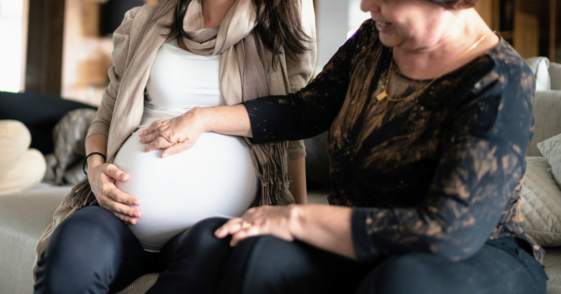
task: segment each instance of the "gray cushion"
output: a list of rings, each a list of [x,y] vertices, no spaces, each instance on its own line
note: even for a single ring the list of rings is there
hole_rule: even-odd
[[[541,92],[536,92],[534,107],[534,118],[535,122],[534,135],[527,152],[527,156],[543,156],[537,147],[537,143],[545,140],[561,133],[561,91],[543,91]]]
[[[560,246],[555,248],[545,248],[546,252],[543,262],[549,279],[547,282],[547,294],[561,294],[561,250]]]
[[[561,64],[555,63],[550,63],[549,70],[550,79],[551,85],[551,90],[561,90]]]
[[[67,193],[68,189],[60,188],[47,191],[34,190],[24,194],[0,197],[0,293],[20,294],[28,294],[33,292],[32,268],[35,261],[35,247],[41,235],[53,218],[53,212]]]

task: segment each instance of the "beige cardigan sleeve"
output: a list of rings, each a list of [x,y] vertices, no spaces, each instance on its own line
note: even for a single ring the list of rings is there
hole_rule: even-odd
[[[287,71],[290,87],[290,92],[293,93],[298,91],[305,86],[312,77],[316,67],[317,51],[315,15],[313,4],[313,0],[302,0],[301,23],[303,29],[310,39],[307,45],[309,50],[305,53],[300,55],[298,59],[286,58]],[[301,140],[289,142],[288,153],[289,160],[297,159],[306,156],[304,142]]]
[[[114,108],[122,77],[126,69],[129,58],[130,51],[131,38],[130,34],[132,29],[135,17],[142,7],[136,7],[127,12],[122,23],[116,30],[113,35],[113,40],[114,48],[112,54],[113,65],[108,72],[110,82],[102,96],[102,100],[97,112],[96,116],[88,130],[87,138],[93,134],[101,134],[108,136]]]

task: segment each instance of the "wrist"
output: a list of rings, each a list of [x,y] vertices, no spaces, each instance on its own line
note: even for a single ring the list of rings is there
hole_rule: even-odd
[[[203,132],[207,132],[211,131],[211,127],[208,118],[208,107],[196,107],[192,109],[192,117],[199,125],[202,131]]]
[[[92,171],[97,167],[105,163],[105,159],[101,156],[96,154],[94,154],[87,159],[87,168],[88,174],[91,170]]]
[[[288,225],[289,231],[292,237],[296,240],[302,240],[301,236],[302,236],[304,225],[305,227],[305,213],[304,215],[305,205],[297,205],[293,204],[288,206],[287,205],[288,213]]]

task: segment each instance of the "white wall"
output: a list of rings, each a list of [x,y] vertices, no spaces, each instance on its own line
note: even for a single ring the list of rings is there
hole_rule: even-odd
[[[316,72],[318,74],[332,56],[343,43],[347,40],[349,0],[316,0],[317,26],[318,50],[318,60]]]
[[[317,23],[318,45],[318,60],[316,72],[318,74],[342,44],[356,31],[364,20],[370,18],[370,14],[360,11],[360,0],[316,0]]]
[[[25,50],[27,34],[27,18],[23,16],[27,14],[27,0],[0,0],[0,38],[1,42],[0,51],[0,91],[18,92],[23,90],[24,81],[25,55]]]

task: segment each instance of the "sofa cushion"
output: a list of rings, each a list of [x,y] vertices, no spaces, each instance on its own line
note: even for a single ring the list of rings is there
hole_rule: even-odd
[[[551,90],[561,90],[561,64],[556,63],[552,62],[549,67],[549,71],[551,86]]]
[[[543,264],[545,267],[546,272],[549,278],[547,282],[547,294],[561,294],[561,248],[544,248],[546,252],[543,260]]]
[[[561,91],[546,91],[544,92],[539,92],[535,93],[534,111],[533,110],[535,124],[533,137],[527,152],[527,156],[543,156],[537,147],[537,143],[545,140],[561,133]]]
[[[538,147],[543,156],[547,159],[548,162],[551,167],[551,172],[554,178],[561,188],[561,134],[555,136],[537,144]]]
[[[33,293],[33,285],[32,270],[35,260],[35,248],[38,241],[43,232],[52,221],[54,212],[62,200],[70,191],[71,187],[60,187],[43,184],[19,194],[0,197],[0,293],[21,294]],[[156,281],[158,274],[148,274],[139,278],[118,294],[141,294],[146,292]]]
[[[0,197],[0,266],[0,293],[22,294],[32,293],[33,285],[32,270],[35,260],[35,247],[40,236],[52,220],[54,211],[65,195],[69,192],[69,188],[53,188],[44,190],[38,189],[29,190],[21,194]]]
[[[527,167],[521,194],[521,211],[524,218],[523,224],[526,229],[527,233],[541,245],[546,246],[561,246],[561,190],[554,180],[551,174],[548,170],[550,166],[545,158],[541,157],[526,157]]]

